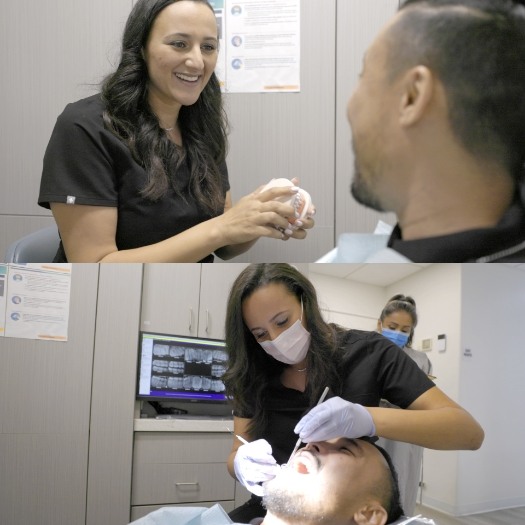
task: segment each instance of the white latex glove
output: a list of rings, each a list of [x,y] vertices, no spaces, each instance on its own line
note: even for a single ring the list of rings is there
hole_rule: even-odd
[[[272,447],[265,439],[260,439],[240,446],[237,450],[234,460],[234,471],[239,482],[251,492],[259,496],[263,496],[263,488],[259,483],[273,479],[280,469],[280,468],[272,454]]]
[[[301,440],[305,443],[321,441],[342,437],[352,438],[356,438],[375,435],[375,426],[371,415],[362,405],[356,404],[346,401],[339,397],[333,397],[310,410],[298,423],[293,431],[300,436]]]

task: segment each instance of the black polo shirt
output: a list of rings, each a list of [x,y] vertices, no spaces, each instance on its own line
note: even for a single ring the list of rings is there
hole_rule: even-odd
[[[402,234],[399,224],[395,227],[388,242],[388,246],[414,262],[440,262],[444,263],[455,262],[525,262],[525,206],[523,200],[517,196],[514,202],[497,225],[492,228],[483,228],[464,231],[448,235],[438,236],[407,241],[402,239]]]

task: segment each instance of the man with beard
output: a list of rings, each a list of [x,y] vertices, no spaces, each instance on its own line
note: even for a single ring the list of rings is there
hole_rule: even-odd
[[[395,472],[387,454],[367,439],[338,438],[333,440],[310,443],[296,453],[288,465],[281,468],[280,472],[271,480],[264,483],[263,503],[268,510],[262,525],[304,525],[324,523],[332,525],[382,525],[395,522],[402,514],[399,499],[399,490]]]
[[[347,114],[352,130],[356,169],[350,190],[357,201],[375,210],[395,212],[398,222],[392,232],[379,241],[377,236],[360,237],[356,234],[342,234],[334,262],[500,262],[525,261],[525,195],[523,178],[525,162],[525,10],[522,2],[507,0],[407,0],[374,41],[365,56],[359,83],[348,104]]]

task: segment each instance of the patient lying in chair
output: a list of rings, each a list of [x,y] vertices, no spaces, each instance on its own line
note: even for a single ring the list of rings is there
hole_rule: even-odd
[[[392,523],[402,516],[403,512],[400,506],[397,478],[389,457],[378,447],[368,440],[340,438],[334,440],[308,444],[297,452],[288,465],[282,468],[280,474],[265,484],[265,492],[263,502],[268,512],[262,524],[268,525],[301,523],[305,525],[323,523],[335,524],[382,525]]]
[[[322,523],[333,525],[351,525],[420,524],[437,525],[431,520],[404,517],[399,498],[399,490],[395,470],[387,453],[368,439],[355,439],[340,438],[332,440],[308,444],[294,455],[288,465],[283,465],[275,478],[264,483],[263,503],[268,511],[264,519],[258,518],[258,525],[315,525]],[[219,515],[212,508],[202,512],[197,523],[204,525],[223,525],[231,522],[224,511]],[[155,512],[133,523],[133,525],[180,525],[191,523],[176,518],[177,508],[171,508],[174,512],[171,519],[153,521]]]

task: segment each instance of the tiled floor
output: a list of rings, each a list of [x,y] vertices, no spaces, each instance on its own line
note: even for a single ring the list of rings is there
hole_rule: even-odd
[[[427,507],[416,505],[416,514],[422,514],[424,517],[431,518],[436,522],[436,525],[525,525],[525,507],[521,507],[512,509],[508,509],[474,515],[459,517],[453,517]]]

